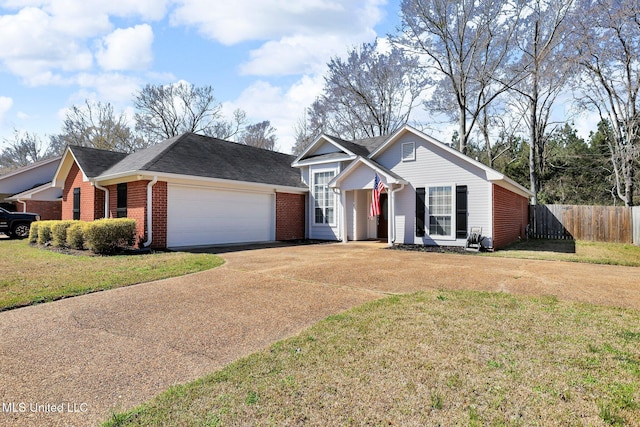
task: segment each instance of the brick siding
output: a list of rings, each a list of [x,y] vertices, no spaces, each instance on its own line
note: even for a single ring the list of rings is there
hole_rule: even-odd
[[[494,184],[493,187],[493,248],[498,249],[525,237],[526,229],[528,222],[528,199],[504,188]]]
[[[80,220],[87,221],[91,221],[104,217],[104,192],[93,187],[90,182],[83,181],[82,173],[76,163],[74,162],[65,181],[62,198],[61,219],[65,220],[69,220],[73,219],[73,194],[74,188],[80,188]]]
[[[61,220],[62,201],[46,201],[30,200],[26,200],[26,212],[36,213],[40,215],[42,220]],[[22,203],[18,203],[20,204],[19,210],[22,211]]]
[[[146,207],[147,187],[149,180],[135,181],[127,183],[127,217],[136,220],[137,226],[137,232],[136,243],[142,244],[147,238],[147,214]],[[159,181],[153,187],[153,211],[152,215],[153,227],[153,237],[151,245],[152,248],[166,248],[167,208],[167,182]],[[111,185],[107,187],[109,191],[109,210],[111,218],[117,218],[117,185]]]
[[[152,219],[153,223],[152,228],[153,237],[151,245],[152,248],[166,248],[167,240],[167,182],[159,181],[153,186],[152,198],[153,196],[153,204]]]
[[[276,193],[276,240],[292,240],[305,238],[305,194]]]

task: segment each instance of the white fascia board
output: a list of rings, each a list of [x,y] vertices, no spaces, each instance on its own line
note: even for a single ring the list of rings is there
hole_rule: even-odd
[[[23,192],[13,195],[5,200],[12,200],[12,201],[20,199],[32,199],[33,196],[41,192],[47,191],[54,188],[51,182]]]
[[[407,181],[397,177],[389,174],[388,172],[381,168],[376,164],[369,160],[360,156],[355,160],[351,163],[340,173],[331,180],[328,184],[328,186],[334,188],[338,187],[339,182],[346,178],[349,174],[357,168],[360,163],[364,164],[375,171],[379,174],[385,176],[385,181],[389,184],[407,184]]]
[[[253,188],[265,192],[282,192],[304,194],[310,191],[305,187],[294,187],[274,184],[260,183],[206,177],[202,177],[179,174],[167,173],[148,171],[130,171],[106,176],[102,176],[98,177],[93,181],[102,186],[112,185],[118,183],[135,181],[140,180],[150,180],[156,177],[169,183],[173,183],[189,185],[214,186],[233,188]]]
[[[357,156],[352,152],[341,145],[330,137],[323,134],[318,136],[315,141],[311,144],[292,162],[291,167],[297,167],[302,166],[307,164],[300,163],[302,159],[318,145],[320,141],[324,141],[328,142],[346,153],[351,157],[355,158]]]
[[[54,187],[63,188],[67,176],[71,169],[72,163],[75,162],[82,174],[84,183],[89,181],[89,180],[72,152],[68,146],[66,150],[61,159],[52,181],[52,186]],[[64,177],[59,176],[64,173]]]
[[[357,156],[355,155],[347,155],[346,153],[344,158],[320,159],[316,159],[312,158],[299,161],[294,167],[307,166],[320,164],[327,163],[333,163],[345,161],[355,160]]]
[[[504,188],[529,199],[533,197],[533,193],[528,189],[511,179],[503,175],[501,179],[490,179],[488,180]]]

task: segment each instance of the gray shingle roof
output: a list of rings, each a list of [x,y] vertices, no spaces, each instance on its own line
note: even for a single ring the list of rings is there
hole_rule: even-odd
[[[79,146],[69,146],[69,148],[85,175],[89,178],[97,177],[105,171],[125,158],[128,154],[124,153]]]
[[[298,170],[290,166],[295,157],[281,153],[191,133],[186,133],[129,155],[102,173],[101,177],[135,171],[142,171],[177,174],[239,181],[305,188]]]
[[[376,137],[363,139],[359,139],[351,141],[345,140],[334,136],[326,135],[331,139],[341,145],[341,146],[357,155],[361,156],[366,157],[372,152],[386,141],[389,137],[389,135],[384,135]]]

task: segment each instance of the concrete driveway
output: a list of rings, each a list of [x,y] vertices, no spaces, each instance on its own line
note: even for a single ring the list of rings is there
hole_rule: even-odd
[[[0,314],[0,392],[1,400],[0,425],[94,425],[108,417],[111,411],[127,409],[148,399],[172,385],[196,379],[231,361],[265,347],[273,342],[295,334],[326,316],[387,294],[434,289],[473,289],[529,294],[557,295],[561,299],[636,308],[640,308],[640,269],[556,262],[515,260],[385,250],[383,245],[376,243],[349,243],[274,248],[223,253],[227,263],[217,269],[178,278],[163,280],[11,311]]]

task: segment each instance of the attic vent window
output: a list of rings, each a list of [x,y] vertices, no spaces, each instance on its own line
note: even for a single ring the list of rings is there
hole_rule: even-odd
[[[403,162],[410,161],[414,161],[415,159],[415,143],[413,142],[408,142],[406,143],[402,143],[402,160]]]

